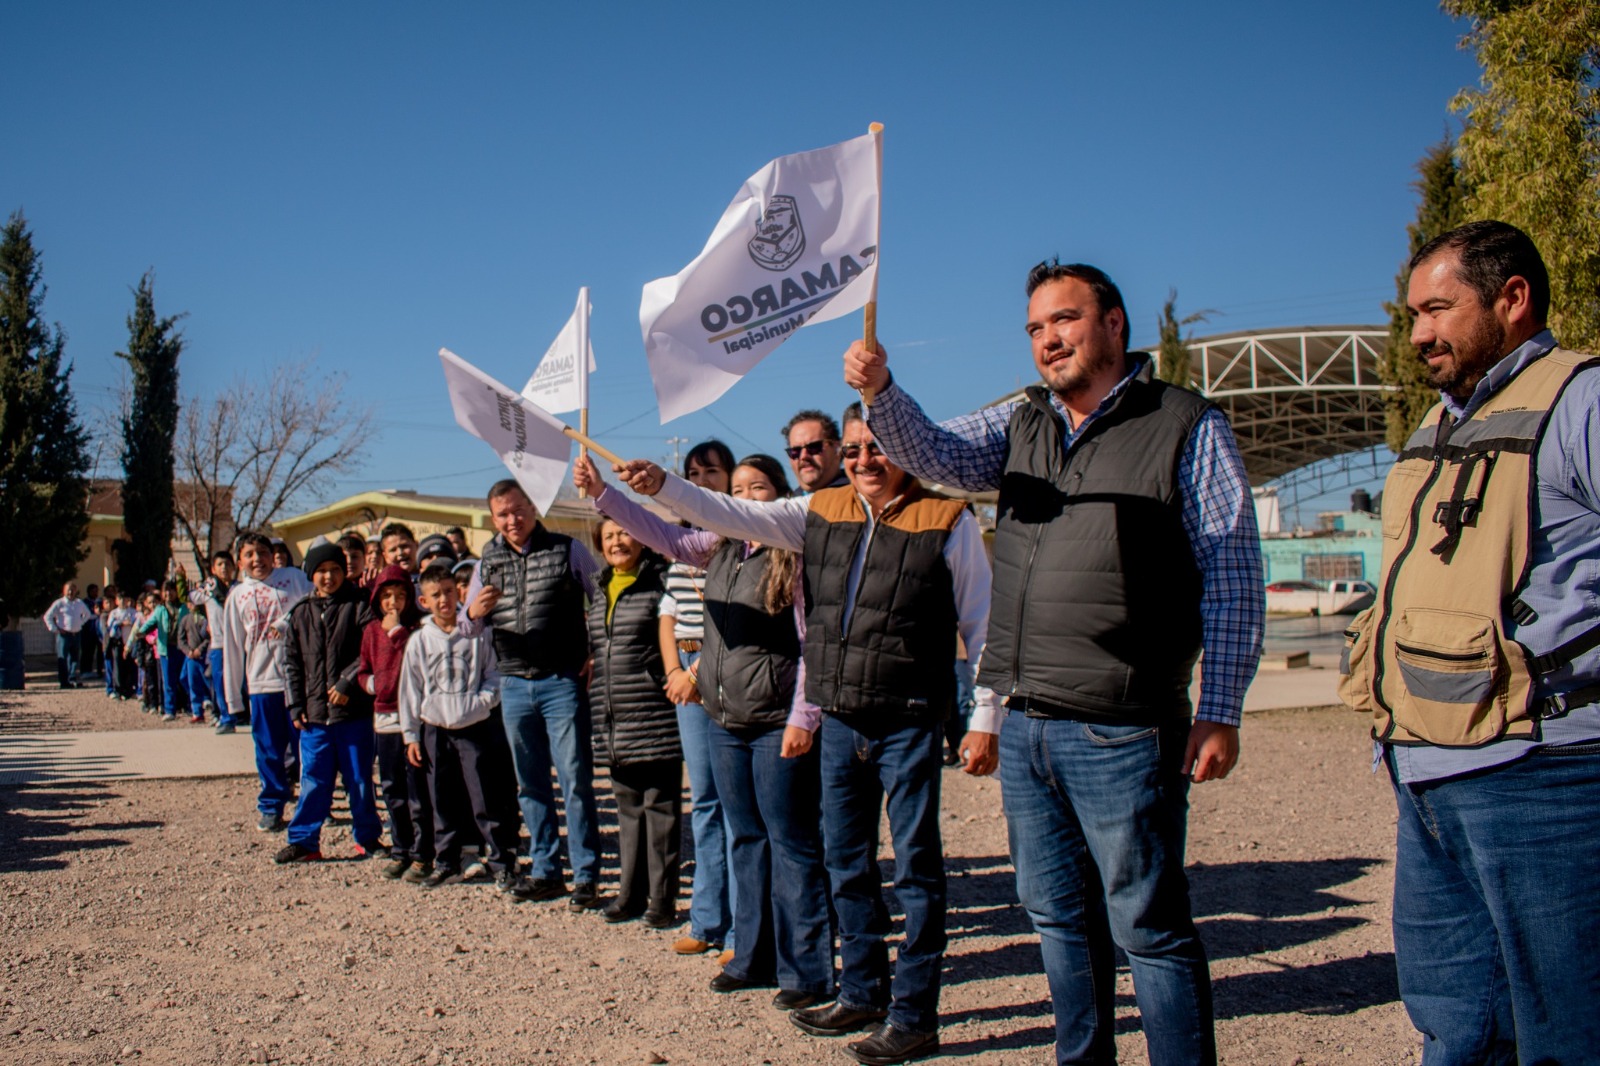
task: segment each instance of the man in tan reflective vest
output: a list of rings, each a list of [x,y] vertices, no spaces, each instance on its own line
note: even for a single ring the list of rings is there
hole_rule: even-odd
[[[1417,318],[1411,338],[1442,398],[1405,446],[1387,480],[1383,500],[1384,564],[1376,604],[1351,623],[1341,695],[1353,708],[1373,715],[1377,753],[1394,782],[1399,807],[1393,926],[1401,994],[1413,1023],[1424,1034],[1424,1064],[1594,1061],[1600,1047],[1600,718],[1600,360],[1560,348],[1546,326],[1550,283],[1538,250],[1524,232],[1498,221],[1465,225],[1428,243],[1411,259],[1408,304]]]

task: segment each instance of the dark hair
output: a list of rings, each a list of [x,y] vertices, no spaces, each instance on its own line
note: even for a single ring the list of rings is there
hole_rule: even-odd
[[[1535,324],[1545,325],[1550,303],[1550,285],[1547,269],[1538,248],[1527,234],[1513,225],[1497,220],[1483,220],[1462,225],[1429,241],[1412,256],[1408,268],[1411,272],[1425,262],[1446,251],[1454,251],[1458,257],[1457,274],[1461,281],[1474,290],[1484,308],[1491,307],[1511,278],[1520,276],[1527,282]]]
[[[423,570],[418,580],[418,584],[423,588],[436,587],[444,583],[455,584],[454,578],[449,568],[442,565],[434,565]]]
[[[452,526],[444,531],[444,535],[448,538],[451,534],[465,538],[464,530],[458,526]]]
[[[102,591],[103,598],[108,599],[115,599],[118,595],[118,588],[114,585],[108,583]]]
[[[798,555],[793,552],[769,547],[768,565],[761,585],[764,607],[770,615],[792,606],[795,579],[798,567]],[[773,456],[763,453],[756,453],[739,460],[738,467],[750,467],[764,474],[771,482],[781,498],[791,496],[791,490],[783,464]]]
[[[713,438],[699,443],[689,450],[683,461],[682,473],[686,478],[691,463],[703,466],[718,465],[730,475],[736,462],[730,448],[721,440]]]
[[[346,551],[359,551],[364,555],[366,551],[366,543],[363,538],[353,533],[347,533],[339,538],[338,544]]]
[[[244,531],[237,537],[237,546],[241,551],[246,546],[253,546],[260,550],[264,550],[270,555],[273,550],[272,542],[266,535],[257,531]]]
[[[85,598],[91,597],[99,590],[99,586],[94,583],[89,583],[85,589]]]
[[[226,550],[219,550],[213,553],[209,561],[213,564],[219,559],[223,559],[227,561],[231,564],[234,562],[232,554]]]
[[[857,401],[847,406],[842,415],[842,424],[846,426],[854,422],[865,422],[865,416],[861,402]]]
[[[510,478],[505,478],[497,481],[491,485],[486,496],[486,503],[491,504],[496,500],[504,497],[514,492],[520,493],[527,497],[526,492],[517,480]]]
[[[168,579],[162,583],[161,589],[163,593],[167,592],[178,593],[179,589],[177,581],[172,579]]]
[[[786,444],[792,430],[796,425],[804,422],[813,421],[819,422],[822,428],[824,439],[830,441],[837,441],[841,438],[839,426],[830,415],[820,410],[812,409],[798,411],[784,426],[781,431]]]
[[[1029,272],[1026,283],[1026,295],[1030,298],[1039,287],[1047,282],[1066,279],[1076,279],[1087,285],[1093,293],[1102,317],[1114,308],[1122,313],[1123,323],[1121,333],[1122,346],[1126,349],[1130,336],[1129,319],[1124,301],[1119,289],[1106,273],[1094,266],[1078,263],[1062,264],[1057,257],[1036,264]]]
[[[291,566],[297,565],[293,550],[286,541],[279,539],[268,539],[274,556],[280,550],[282,551]]]
[[[413,531],[405,524],[394,522],[384,526],[380,535],[380,543],[392,536],[401,536],[413,542],[417,540]]]

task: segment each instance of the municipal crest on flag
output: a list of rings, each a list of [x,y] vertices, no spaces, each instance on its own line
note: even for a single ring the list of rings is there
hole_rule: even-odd
[[[795,198],[788,195],[774,195],[769,200],[765,210],[756,224],[756,231],[747,244],[751,258],[760,266],[768,270],[777,271],[785,270],[800,258],[805,250],[805,236]]]

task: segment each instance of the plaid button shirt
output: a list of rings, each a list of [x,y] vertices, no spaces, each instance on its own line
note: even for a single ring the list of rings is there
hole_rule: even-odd
[[[1182,521],[1202,577],[1203,676],[1197,719],[1238,726],[1244,698],[1261,657],[1265,609],[1260,549],[1253,501],[1234,435],[1222,411],[1213,408],[1198,422],[1185,447],[1178,469]],[[878,442],[893,461],[920,478],[974,492],[998,489],[1009,448],[1007,437],[1010,420],[1020,400],[935,424],[909,395],[891,383],[868,408],[868,422]],[[1130,371],[1075,431],[1060,399],[1051,393],[1051,402],[1066,424],[1064,446],[1068,451],[1091,423],[1107,411],[1137,373],[1143,359],[1131,360]]]

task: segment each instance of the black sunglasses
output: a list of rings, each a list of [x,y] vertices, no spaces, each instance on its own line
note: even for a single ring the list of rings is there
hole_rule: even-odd
[[[829,442],[818,440],[799,446],[793,446],[785,448],[785,452],[791,460],[797,460],[803,455],[814,457],[821,455]]]
[[[885,454],[882,448],[875,442],[869,442],[865,444],[848,444],[842,447],[842,457],[848,460],[856,460],[864,451],[867,457],[880,456]]]

